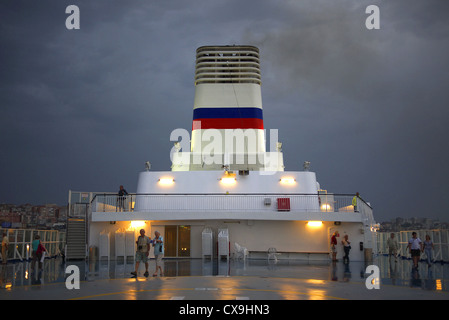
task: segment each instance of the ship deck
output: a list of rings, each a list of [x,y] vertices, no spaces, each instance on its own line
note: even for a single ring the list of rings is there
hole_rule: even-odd
[[[155,266],[152,258],[149,264],[150,277],[144,277],[145,266],[141,264],[137,278],[131,278],[130,272],[134,270],[134,262],[112,261],[64,261],[60,259],[46,259],[42,272],[32,272],[29,262],[10,263],[1,267],[1,281],[0,300],[7,300],[48,300],[190,300],[317,300],[393,300],[445,300],[449,299],[449,264],[434,263],[430,269],[425,262],[420,262],[418,271],[412,270],[412,261],[405,259],[395,261],[385,256],[378,256],[370,263],[379,267],[380,273],[380,289],[367,289],[365,282],[369,274],[365,272],[368,264],[363,262],[352,262],[345,264],[341,261],[334,263],[326,261],[311,262],[280,260],[276,262],[272,260],[240,260],[164,259],[164,277],[151,277]],[[76,265],[80,271],[80,289],[67,289],[65,281],[68,276],[65,272],[68,265]]]

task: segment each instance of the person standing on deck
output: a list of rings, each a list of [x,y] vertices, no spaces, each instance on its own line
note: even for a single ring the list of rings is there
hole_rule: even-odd
[[[390,233],[390,239],[389,237],[386,244],[389,252],[389,258],[391,258],[392,254],[395,258],[395,261],[397,261],[397,253],[399,246],[397,240],[395,237],[394,233]]]
[[[338,231],[335,231],[332,236],[331,239],[330,245],[331,244],[332,261],[335,262],[337,261],[336,257],[337,253],[337,247],[336,249],[337,243],[337,239],[335,238],[339,237],[339,235]]]
[[[32,242],[32,260],[31,269],[34,270],[36,263],[41,261],[42,253],[38,256],[38,250],[40,242],[40,236],[37,234],[36,234],[33,241]]]
[[[43,263],[45,258],[44,254],[48,252],[44,246],[41,242],[39,236],[34,240],[38,240],[37,247],[36,251],[33,254],[33,261],[35,265],[34,255],[35,256],[36,256],[38,263],[38,268],[39,272],[43,267]],[[34,245],[35,244],[37,243],[33,241]]]
[[[359,197],[359,193],[357,192],[355,196],[354,196],[352,200],[352,204],[354,208],[354,212],[358,212],[357,202]]]
[[[144,262],[146,271],[145,272],[143,276],[148,277],[149,274],[148,269],[149,266],[148,259],[150,248],[151,241],[148,236],[145,235],[145,231],[146,230],[142,229],[140,231],[140,235],[136,241],[137,247],[135,259],[136,261],[135,267],[135,271],[130,273],[133,275],[133,278],[137,277],[137,273],[139,268],[140,262]]]
[[[162,259],[164,255],[164,247],[163,238],[158,231],[155,231],[155,237],[152,241],[154,249],[154,253],[156,262],[156,269],[153,275],[154,277],[157,276],[158,270],[160,270],[160,276],[164,276],[163,269],[163,263]]]
[[[426,239],[423,244],[424,244],[424,251],[426,255],[427,259],[428,266],[430,267],[432,262],[432,252],[434,245],[432,241],[431,240],[429,235],[426,235]]]
[[[412,238],[410,239],[408,244],[407,247],[408,248],[413,260],[414,268],[416,269],[418,268],[418,264],[420,257],[420,255],[423,250],[423,243],[420,238],[417,237],[417,233],[413,231],[412,236]]]
[[[346,234],[343,239],[342,241],[343,249],[344,247],[344,252],[345,254],[343,258],[343,262],[349,263],[349,253],[351,248],[350,243],[350,241],[348,239],[348,235]]]

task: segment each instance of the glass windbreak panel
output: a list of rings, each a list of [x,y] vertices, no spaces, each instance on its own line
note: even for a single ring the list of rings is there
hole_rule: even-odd
[[[25,242],[31,242],[33,240],[32,237],[32,230],[26,230],[25,233]]]
[[[178,226],[178,257],[190,257],[190,230],[191,230],[190,226]]]
[[[10,244],[11,242],[15,242],[15,230],[11,229],[9,231],[9,240]]]
[[[26,230],[16,230],[17,234],[17,240],[18,244],[20,242],[24,242],[24,231]]]
[[[7,259],[11,259],[14,258],[15,248],[15,243],[10,243],[8,247],[7,255]]]
[[[20,255],[21,256],[23,257],[24,255],[24,245],[20,243],[21,244],[16,244],[16,247],[17,251]],[[26,256],[25,257],[26,259]]]

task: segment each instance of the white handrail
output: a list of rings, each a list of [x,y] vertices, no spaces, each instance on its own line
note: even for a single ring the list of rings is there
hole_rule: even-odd
[[[349,195],[332,195],[331,204],[325,203],[328,199],[316,194],[132,194],[125,196],[120,196],[108,194],[97,194],[91,204],[91,208],[92,212],[130,212],[135,211],[144,212],[148,211],[159,212],[203,212],[210,211],[243,212],[271,212],[278,211],[278,199],[288,199],[288,207],[285,211],[298,212],[354,212],[352,201],[353,196]],[[367,214],[367,221],[370,221],[371,216]],[[362,205],[358,207],[365,207],[371,211],[371,208]]]

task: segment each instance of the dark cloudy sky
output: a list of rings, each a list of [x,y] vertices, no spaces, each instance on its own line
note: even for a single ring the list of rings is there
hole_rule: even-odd
[[[279,129],[279,139],[283,144],[286,170],[302,170],[302,163],[308,159],[323,189],[337,193],[359,193],[374,206],[376,220],[382,221],[397,217],[427,216],[449,221],[449,125],[449,2],[445,0],[331,1],[213,0],[45,1],[1,0],[0,8],[0,203],[66,204],[69,189],[79,191],[116,191],[121,183],[131,192],[136,191],[138,173],[144,169],[144,162],[150,160],[153,170],[170,170],[170,132],[177,128],[191,129],[194,86],[195,49],[205,45],[250,44],[260,48],[265,129]],[[380,30],[369,30],[365,27],[366,7],[372,4],[380,7]],[[80,8],[80,30],[67,30],[65,8],[73,3]]]

